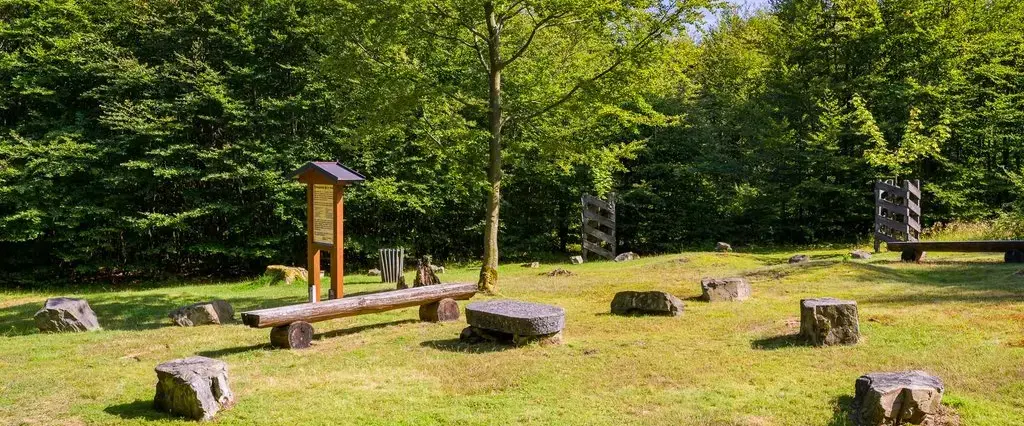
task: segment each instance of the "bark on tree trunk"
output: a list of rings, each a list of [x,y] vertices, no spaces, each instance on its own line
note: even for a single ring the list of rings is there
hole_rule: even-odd
[[[486,226],[484,237],[484,256],[478,284],[480,291],[491,294],[495,293],[498,276],[498,240],[502,157],[501,147],[502,137],[501,71],[500,42],[500,30],[491,1],[483,3],[488,23],[489,83],[489,128],[491,135],[489,143],[489,166],[488,171],[489,191],[487,203]]]

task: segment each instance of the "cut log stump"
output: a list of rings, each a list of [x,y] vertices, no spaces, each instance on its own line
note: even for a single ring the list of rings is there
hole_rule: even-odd
[[[285,349],[302,349],[310,346],[313,335],[313,328],[309,323],[301,321],[297,321],[289,324],[273,327],[270,334],[271,345],[276,348]]]
[[[904,262],[919,262],[925,257],[925,252],[919,250],[915,250],[911,249],[912,250],[905,250],[901,252],[901,260]]]
[[[421,321],[438,322],[445,322],[456,321],[460,318],[459,305],[454,299],[446,298],[439,301],[422,305],[419,308],[419,316]]]

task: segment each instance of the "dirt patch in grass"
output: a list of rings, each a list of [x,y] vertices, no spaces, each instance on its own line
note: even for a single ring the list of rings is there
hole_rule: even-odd
[[[539,274],[543,276],[554,277],[571,276],[575,276],[576,274],[563,268],[559,268],[552,271]]]
[[[1006,346],[1016,348],[1024,348],[1024,338],[1019,339],[1015,340],[1006,343]]]
[[[890,326],[896,323],[896,318],[892,316],[888,315],[873,315],[868,317],[869,322],[877,323],[883,325]]]
[[[778,280],[794,273],[814,268],[820,268],[832,266],[841,262],[831,260],[814,260],[802,263],[790,264],[786,263],[768,266],[747,272],[742,276],[753,279],[765,279]]]

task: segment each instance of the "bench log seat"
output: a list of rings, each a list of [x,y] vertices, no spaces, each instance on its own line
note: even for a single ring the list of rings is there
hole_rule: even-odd
[[[1007,263],[1024,263],[1024,240],[986,240],[984,241],[949,241],[907,242],[891,242],[886,244],[890,251],[902,251],[901,257],[902,261],[920,261],[925,252],[929,251],[938,252],[1005,252],[1004,259]]]
[[[475,283],[451,283],[411,288],[337,299],[314,303],[306,303],[249,311],[241,313],[242,322],[249,327],[258,328],[275,327],[271,332],[271,343],[276,347],[300,348],[309,346],[312,335],[312,328],[308,323],[416,306],[433,306],[443,308],[443,300],[466,300],[471,298],[479,291]],[[431,315],[428,309],[420,308],[421,321],[438,321],[438,315]]]

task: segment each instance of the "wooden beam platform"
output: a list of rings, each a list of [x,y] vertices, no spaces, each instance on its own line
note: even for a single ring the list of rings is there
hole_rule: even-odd
[[[888,242],[887,246],[890,251],[902,251],[901,258],[904,261],[915,261],[919,262],[927,251],[940,252],[1003,252],[1005,263],[1024,263],[1024,240],[986,240],[984,241],[934,241],[922,242],[918,241],[910,242]]]
[[[1013,250],[1024,250],[1024,240],[987,240],[983,241],[960,241],[894,242],[886,243],[889,250],[894,251],[917,250],[939,252],[1005,252]]]
[[[386,311],[438,302],[444,299],[465,300],[474,296],[479,289],[475,283],[451,283],[389,291],[362,296],[350,297],[315,303],[306,303],[251,311],[240,313],[244,324],[254,328],[278,327],[300,321],[310,323],[338,318]]]

